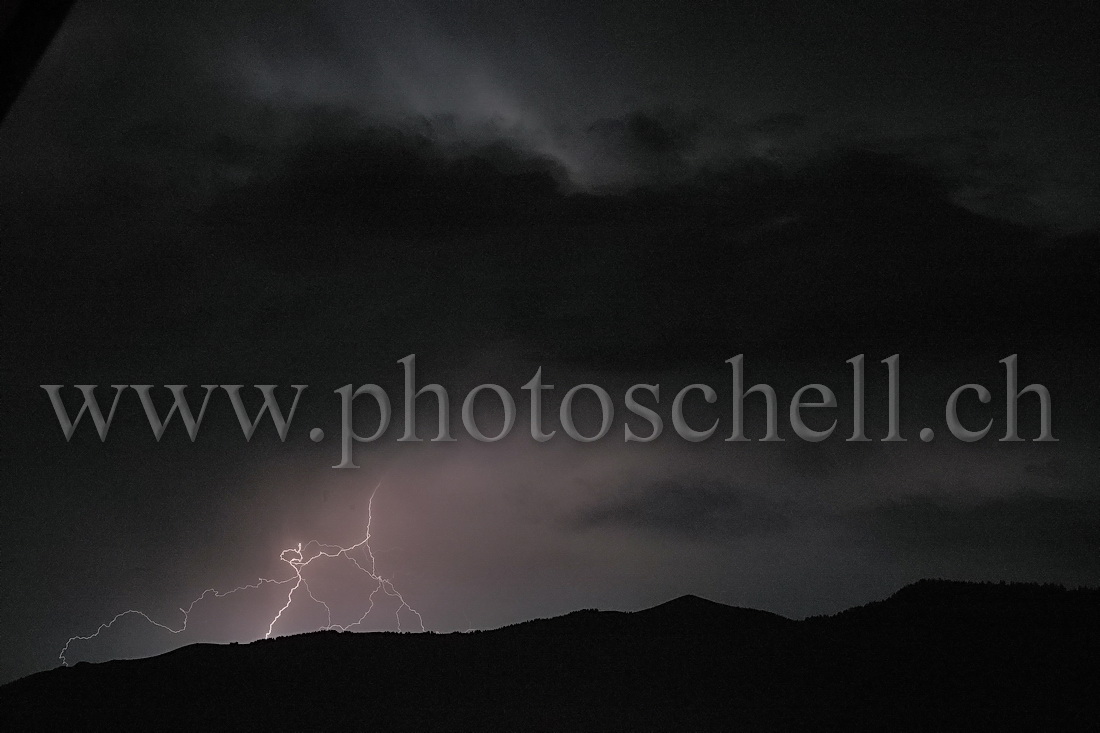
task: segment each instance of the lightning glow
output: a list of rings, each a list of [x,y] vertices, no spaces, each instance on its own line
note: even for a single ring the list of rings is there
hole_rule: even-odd
[[[303,590],[311,601],[326,609],[327,623],[318,630],[349,631],[362,625],[374,608],[376,594],[381,592],[401,602],[395,613],[398,630],[402,631],[400,614],[403,609],[416,616],[420,632],[426,631],[421,614],[407,603],[390,578],[384,577],[377,572],[375,556],[370,546],[373,500],[377,485],[369,497],[365,534],[361,540],[347,547],[323,543],[313,540],[283,550],[278,558],[290,568],[293,575],[285,579],[258,578],[255,583],[239,586],[229,590],[206,589],[186,607],[179,609],[183,615],[182,623],[177,629],[157,621],[143,611],[131,609],[118,613],[109,621],[102,624],[89,636],[70,636],[58,655],[62,665],[67,665],[66,655],[72,642],[95,639],[121,619],[131,615],[140,617],[149,623],[174,635],[182,634],[186,630],[191,612],[198,603],[208,597],[221,598],[243,591],[257,589],[266,585],[290,586],[284,603],[269,621],[263,638],[270,638],[274,633],[276,625]],[[337,559],[341,557],[347,559],[360,571],[376,583],[374,590],[370,592],[366,609],[356,621],[343,625],[332,623],[332,610],[327,603],[314,595],[304,575],[305,568],[315,561],[322,559]]]

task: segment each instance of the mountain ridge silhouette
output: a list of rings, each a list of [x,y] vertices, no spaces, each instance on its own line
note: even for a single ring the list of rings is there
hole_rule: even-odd
[[[223,729],[250,730],[378,727],[387,730],[672,730],[724,730],[743,725],[757,730],[896,729],[1088,730],[1100,719],[1100,589],[1014,584],[920,581],[882,600],[833,614],[799,620],[686,595],[638,612],[583,610],[548,619],[535,619],[488,631],[414,634],[321,631],[243,644],[192,644],[155,657],[53,669],[0,686],[0,717],[5,729]]]

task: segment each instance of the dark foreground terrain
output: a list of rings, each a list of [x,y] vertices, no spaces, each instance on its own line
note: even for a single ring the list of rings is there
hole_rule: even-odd
[[[302,730],[499,730],[898,729],[1100,730],[1100,589],[921,581],[884,600],[830,616],[794,621],[765,612],[731,607],[688,596],[636,613],[585,611],[485,632],[422,634],[320,632],[242,645],[193,645],[150,659],[79,665],[36,674],[0,688],[0,729],[74,730],[163,729]]]

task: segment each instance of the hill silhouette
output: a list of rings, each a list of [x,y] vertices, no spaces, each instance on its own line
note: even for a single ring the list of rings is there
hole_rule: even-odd
[[[581,610],[558,618],[533,620],[491,631],[443,634],[350,633],[320,632],[238,645],[194,644],[154,658],[79,665],[39,673],[0,687],[0,717],[5,730],[202,729],[269,730],[359,729],[406,730],[716,730],[927,729],[1094,730],[1100,713],[1100,589],[1065,590],[1061,586],[920,581],[886,599],[830,616],[797,621],[687,595],[638,613]]]

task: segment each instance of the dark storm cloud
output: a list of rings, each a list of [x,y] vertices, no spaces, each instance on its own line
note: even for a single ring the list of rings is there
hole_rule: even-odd
[[[470,145],[442,140],[436,123],[424,119],[403,128],[393,125],[373,125],[350,114],[320,109],[308,116],[286,145],[267,150],[262,160],[257,161],[246,185],[228,191],[213,215],[231,217],[238,212],[259,228],[288,221],[334,229],[347,225],[408,232],[445,227],[464,228],[529,220],[538,213],[541,204],[558,196],[558,181],[567,177],[557,162],[517,148],[504,141]],[[249,149],[223,142],[226,162],[251,158]]]
[[[749,129],[760,133],[793,132],[804,129],[809,121],[806,115],[796,112],[785,112],[769,116],[749,125]]]
[[[849,358],[889,332],[896,348],[981,340],[1008,347],[1022,336],[1039,343],[1072,335],[1089,316],[1096,249],[1086,239],[1037,248],[1036,233],[961,209],[953,200],[954,181],[905,152],[855,149],[820,154],[794,168],[752,158],[685,177],[675,184],[601,194],[573,191],[560,164],[514,140],[469,141],[453,134],[445,118],[379,124],[350,109],[307,107],[293,111],[277,137],[220,131],[199,146],[209,201],[180,216],[178,196],[129,194],[107,214],[115,223],[133,207],[143,212],[138,226],[100,231],[81,220],[81,235],[133,253],[119,262],[79,260],[59,270],[38,269],[33,277],[48,276],[133,323],[169,320],[172,334],[192,334],[200,340],[244,330],[286,359],[296,351],[281,323],[300,324],[288,332],[303,340],[302,354],[314,355],[327,334],[349,334],[368,322],[380,343],[409,332],[455,344],[472,335],[471,319],[456,327],[431,307],[447,293],[459,293],[479,320],[478,332],[591,366],[670,365],[729,358],[730,343],[746,351],[796,339],[805,347]],[[173,276],[135,290],[131,281],[158,259]],[[26,315],[67,326],[47,299]],[[221,313],[205,335],[194,319]],[[33,289],[42,285],[22,277],[12,288]],[[337,289],[317,284],[326,277],[342,283]],[[808,301],[828,302],[828,307],[806,310]],[[691,139],[665,131],[658,138]],[[151,170],[146,181],[164,180]]]
[[[685,538],[718,540],[742,538],[751,535],[781,532],[790,526],[792,520],[777,504],[758,493],[737,485],[714,482],[669,479],[632,487],[622,496],[583,509],[572,519],[579,528],[623,528],[673,534]]]
[[[560,359],[574,347],[587,363],[691,361],[710,354],[716,343],[752,348],[780,339],[800,339],[804,346],[851,356],[889,330],[898,348],[953,341],[1003,343],[1023,337],[1043,342],[1072,335],[1089,316],[1096,248],[1070,239],[1040,248],[1037,233],[968,211],[953,202],[952,180],[897,153],[855,150],[819,157],[794,170],[765,163],[714,170],[669,187],[605,194],[569,193],[554,162],[503,142],[481,147],[443,143],[430,131],[316,122],[292,145],[269,148],[261,164],[240,183],[228,182],[206,216],[214,228],[241,227],[236,246],[261,251],[268,267],[284,260],[293,266],[368,268],[375,276],[411,284],[430,270],[437,290],[450,280],[478,282],[491,272],[499,286],[477,292],[498,302],[499,336],[553,343]],[[769,312],[767,322],[722,318],[719,314]],[[429,232],[452,243],[446,250],[412,236]],[[508,302],[508,283],[524,282],[522,302]],[[829,307],[806,311],[806,299],[827,302]],[[1020,263],[1028,263],[1023,288]],[[396,239],[378,242],[379,232]]]
[[[1025,574],[1044,568],[1055,568],[1064,582],[1080,582],[1082,578],[1094,577],[1100,568],[1100,501],[1090,496],[1051,496],[1028,492],[1018,492],[1006,496],[976,501],[951,496],[908,498],[853,513],[844,518],[849,532],[877,546],[888,547],[895,554],[928,558],[947,558],[950,564],[963,562]]]
[[[959,198],[984,211],[1077,230],[1095,225],[1097,140],[1088,102],[1096,94],[1081,72],[1095,53],[1071,5],[1043,15],[1010,4],[973,10],[869,6],[852,15],[824,3],[756,8],[714,7],[704,14],[644,3],[628,12],[576,3],[474,10],[451,4],[329,3],[305,7],[244,1],[216,6],[187,3],[164,10],[122,0],[104,4],[79,4],[23,104],[46,104],[42,89],[67,100],[74,114],[47,117],[43,126],[22,115],[9,122],[23,139],[12,159],[35,159],[20,171],[31,186],[43,175],[41,148],[49,150],[57,172],[48,185],[99,175],[109,184],[57,199],[85,201],[86,212],[182,197],[199,207],[222,176],[245,175],[248,168],[211,159],[214,139],[260,151],[298,128],[314,107],[349,109],[368,125],[450,117],[456,136],[518,147],[540,158],[551,158],[580,185],[665,183],[736,160],[801,161],[850,145],[883,144],[914,148],[960,175]],[[974,129],[995,131],[983,139],[985,163],[958,160],[958,140]],[[56,65],[61,53],[85,59],[78,67]],[[992,64],[990,54],[1014,52],[1012,64]],[[863,78],[864,92],[849,98],[847,86]],[[1059,38],[1057,55],[1036,38]],[[972,109],[977,93],[988,98],[979,110]],[[644,60],[623,50],[647,48]]]

